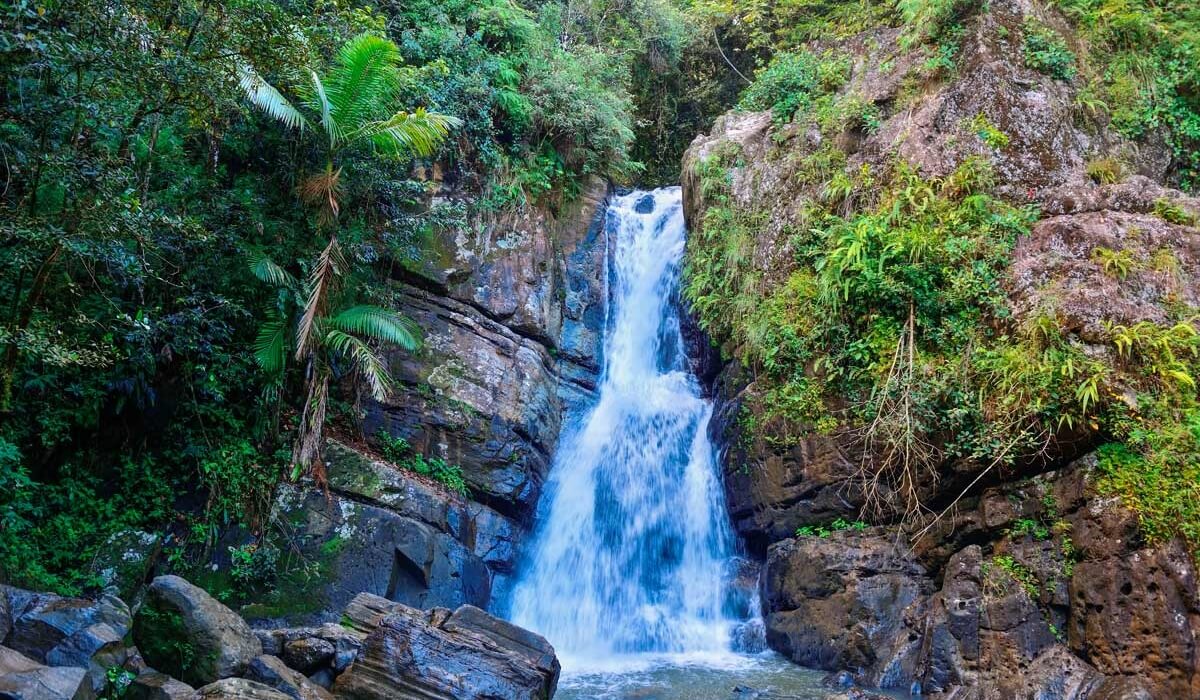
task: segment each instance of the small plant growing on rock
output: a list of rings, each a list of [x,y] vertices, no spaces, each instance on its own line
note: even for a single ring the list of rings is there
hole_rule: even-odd
[[[985,115],[980,113],[967,122],[967,127],[972,131],[989,147],[998,150],[1006,148],[1011,143],[1008,135],[987,119]]]
[[[1123,174],[1123,167],[1120,161],[1110,157],[1104,157],[1089,161],[1086,166],[1086,174],[1094,183],[1102,185],[1110,185],[1121,181]]]
[[[1136,266],[1136,262],[1131,253],[1126,250],[1117,251],[1106,247],[1098,247],[1092,250],[1092,261],[1099,265],[1106,275],[1121,280],[1125,279]]]
[[[827,525],[808,525],[797,528],[794,536],[801,537],[814,537],[824,538],[835,532],[852,530],[859,532],[864,530],[869,526],[861,520],[852,521],[848,521],[843,518],[839,517]]]
[[[1024,58],[1026,66],[1058,80],[1071,80],[1076,76],[1075,58],[1064,40],[1054,30],[1035,22],[1028,22],[1025,26]]]
[[[251,543],[236,547],[229,547],[231,562],[230,576],[234,583],[246,593],[258,588],[270,586],[275,580],[278,574],[279,550],[270,544],[260,543]]]
[[[384,458],[403,469],[432,478],[450,490],[460,495],[467,495],[469,490],[460,466],[448,464],[445,460],[435,457],[428,457],[416,451],[406,439],[392,436],[381,428],[376,434],[376,439]]]
[[[1154,214],[1160,218],[1170,223],[1186,226],[1193,226],[1197,225],[1197,216],[1183,209],[1166,198],[1158,198],[1154,204]]]

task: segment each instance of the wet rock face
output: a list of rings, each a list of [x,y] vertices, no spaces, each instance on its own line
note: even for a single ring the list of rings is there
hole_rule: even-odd
[[[967,504],[930,538],[940,542],[910,549],[884,528],[784,540],[771,546],[761,587],[769,644],[802,664],[846,673],[857,683],[907,689],[914,681],[931,697],[963,699],[1047,697],[1085,699],[1198,697],[1200,624],[1195,566],[1180,542],[1148,546],[1137,533],[1136,518],[1115,499],[1098,497],[1091,485],[1096,461],[1091,455],[1058,472],[990,488]],[[947,558],[941,557],[942,541],[956,550]],[[940,572],[940,586],[927,572]]]
[[[393,288],[399,309],[416,320],[425,331],[425,348],[417,354],[393,352],[387,362],[402,387],[385,403],[368,402],[364,431],[371,437],[380,429],[410,442],[417,451],[461,466],[474,498],[519,523],[529,524],[548,471],[564,412],[594,389],[599,368],[605,304],[603,282],[606,266],[602,209],[608,186],[596,180],[587,186],[578,201],[556,217],[537,211],[507,215],[472,232],[460,231],[455,241],[441,241],[442,253],[421,266],[407,268]]]
[[[755,557],[765,558],[769,545],[792,536],[799,526],[829,523],[839,517],[853,519],[862,505],[852,481],[860,463],[861,453],[849,439],[817,434],[802,437],[788,448],[766,447],[747,434],[741,420],[749,381],[739,363],[733,362],[725,366],[717,378],[714,390],[714,412],[709,428],[714,444],[723,445],[721,466],[727,506],[734,527]]]
[[[336,621],[338,612],[362,591],[417,607],[455,607],[465,604],[487,607],[495,590],[514,569],[517,543],[523,530],[519,524],[487,506],[446,490],[442,485],[356,451],[340,443],[329,441],[325,451],[330,491],[328,495],[319,489],[283,487],[277,498],[278,515],[296,532],[292,543],[313,561],[320,562],[324,576],[312,582],[305,592],[315,603],[304,607],[314,612],[291,614],[286,620],[293,624]]]
[[[1200,600],[1197,596],[1196,576],[1189,555],[1178,542],[1163,546],[1136,550],[1124,556],[1107,557],[1078,564],[1071,585],[1070,647],[1107,675],[1137,677],[1166,697],[1200,697],[1200,652],[1197,648],[1200,625]]]

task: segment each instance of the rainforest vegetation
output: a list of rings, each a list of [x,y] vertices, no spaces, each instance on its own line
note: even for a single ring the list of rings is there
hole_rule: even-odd
[[[262,531],[278,483],[322,471],[316,450],[326,429],[357,430],[362,394],[385,395],[392,387],[380,354],[385,347],[420,353],[422,329],[396,313],[384,281],[417,262],[426,241],[521,208],[560,209],[594,176],[622,185],[675,184],[684,147],[726,109],[770,110],[777,125],[810,124],[820,131],[879,128],[877,105],[832,97],[848,76],[848,58],[819,44],[879,25],[902,27],[902,42],[925,55],[909,94],[953,73],[964,22],[979,4],[954,0],[242,0],[16,0],[0,8],[0,422],[0,579],[33,589],[77,593],[98,586],[90,562],[117,531],[169,528],[180,565],[203,561],[225,528]],[[1122,364],[1101,365],[1063,339],[1051,319],[1031,328],[1006,327],[999,279],[1013,245],[1039,212],[993,196],[994,174],[985,161],[966,161],[949,177],[934,182],[897,161],[887,172],[849,171],[834,147],[813,154],[804,175],[817,190],[808,226],[790,240],[797,268],[781,285],[766,290],[741,252],[760,224],[757,213],[726,201],[735,153],[715,154],[701,168],[710,207],[690,249],[686,296],[716,344],[769,379],[766,417],[829,431],[846,421],[875,423],[878,439],[911,456],[935,425],[954,431],[950,454],[987,463],[1035,450],[1048,429],[1091,429],[1105,436],[1102,457],[1111,488],[1142,508],[1149,531],[1200,541],[1200,410],[1196,402],[1200,347],[1190,309],[1168,326],[1111,329]],[[1017,62],[1080,87],[1081,109],[1102,116],[1129,138],[1165,133],[1176,187],[1200,188],[1200,9],[1186,0],[1054,0],[1075,34],[1030,25]],[[393,457],[461,492],[466,489],[454,466],[389,443]],[[1139,391],[1133,407],[1110,391],[1118,374]],[[983,119],[974,130],[997,148],[1007,136]],[[1121,164],[1096,162],[1095,180],[1119,180]],[[1115,250],[1106,265],[1117,276],[1128,263]],[[831,396],[848,397],[855,409],[832,411]]]

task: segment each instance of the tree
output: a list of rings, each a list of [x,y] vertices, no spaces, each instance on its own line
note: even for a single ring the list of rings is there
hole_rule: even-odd
[[[282,372],[287,358],[283,350],[292,344],[295,360],[305,363],[305,400],[292,456],[293,479],[307,468],[320,483],[325,478],[318,459],[334,358],[348,359],[377,399],[385,399],[391,383],[382,361],[366,342],[370,339],[392,343],[411,351],[420,346],[420,336],[414,321],[378,306],[355,306],[335,312],[342,280],[349,268],[335,233],[342,193],[340,156],[351,148],[366,146],[376,153],[393,156],[431,156],[461,120],[419,109],[412,112],[392,111],[400,88],[400,52],[393,42],[365,32],[343,45],[325,79],[310,70],[310,81],[298,87],[300,109],[246,64],[239,67],[239,84],[252,104],[288,128],[320,133],[326,161],[323,170],[303,178],[297,190],[303,203],[316,210],[318,227],[330,230],[330,238],[311,271],[302,299],[293,339],[286,319],[278,318],[261,326],[254,351],[261,366],[269,372]],[[254,272],[263,280],[288,287],[290,274],[264,257],[253,261]]]

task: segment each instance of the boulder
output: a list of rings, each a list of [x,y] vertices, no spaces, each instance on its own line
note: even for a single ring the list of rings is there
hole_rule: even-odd
[[[334,643],[318,637],[308,637],[287,642],[284,646],[282,656],[287,665],[304,673],[313,673],[323,667],[331,665],[334,660],[336,649]]]
[[[367,630],[362,631],[338,624],[327,623],[316,627],[286,628],[271,630],[255,630],[263,646],[264,653],[279,656],[288,666],[305,674],[312,674],[325,667],[341,673],[352,662],[361,646]]]
[[[124,602],[113,596],[107,595],[95,600],[62,597],[46,593],[35,593],[9,588],[7,598],[11,607],[11,629],[3,641],[5,645],[41,663],[53,666],[68,666],[89,667],[93,655],[108,645],[119,644],[130,628],[131,614]]]
[[[151,670],[137,676],[132,682],[126,691],[123,700],[190,700],[195,691],[193,687],[173,678],[166,674]]]
[[[801,665],[827,670],[852,669],[857,673],[857,680],[867,686],[906,687],[915,675],[921,649],[920,636],[925,598],[933,588],[922,567],[877,533],[853,534],[843,532],[824,537],[803,537],[780,542],[771,547],[763,580],[763,603],[768,644]]]
[[[457,700],[480,700],[496,698],[550,700],[556,688],[559,666],[552,647],[542,637],[495,618],[476,608],[464,606],[452,613],[442,608],[424,612],[401,605],[379,620],[377,627],[368,635],[363,650],[347,671],[338,677],[333,687],[335,697],[359,700],[379,700],[397,698],[453,697]]]
[[[270,687],[257,682],[240,678],[227,678],[203,686],[193,693],[190,700],[290,700],[289,696]]]
[[[93,700],[96,696],[88,679],[87,669],[78,667],[50,667],[39,663],[15,650],[0,646],[0,698],[16,700]]]
[[[151,666],[198,686],[240,673],[251,660],[262,653],[262,645],[245,621],[202,589],[177,576],[159,576],[151,584],[135,619],[134,635],[141,653]]]
[[[92,572],[102,583],[105,588],[114,590],[126,600],[132,600],[146,579],[153,567],[161,550],[161,538],[158,534],[137,530],[122,530],[112,534],[98,552],[90,567]]]
[[[327,690],[312,682],[303,674],[290,668],[278,657],[267,655],[260,655],[251,661],[244,672],[244,677],[276,689],[294,700],[331,700],[332,696]]]

